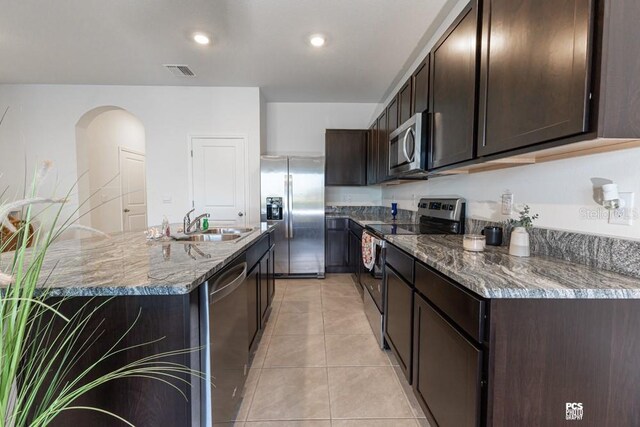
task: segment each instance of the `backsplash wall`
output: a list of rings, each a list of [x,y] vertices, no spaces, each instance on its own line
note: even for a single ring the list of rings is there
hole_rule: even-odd
[[[468,200],[467,217],[490,221],[502,221],[507,218],[500,213],[500,197],[507,188],[513,193],[516,209],[523,204],[530,204],[532,212],[541,214],[535,225],[544,228],[640,240],[640,166],[640,149],[630,149],[616,152],[581,157],[476,174],[439,177],[424,181],[394,185],[382,186],[382,201],[385,206],[396,200],[400,208],[417,210],[416,203],[422,196],[459,195]],[[608,212],[595,202],[592,178],[608,179],[617,183],[621,192],[636,192],[635,220],[632,226],[608,225]]]

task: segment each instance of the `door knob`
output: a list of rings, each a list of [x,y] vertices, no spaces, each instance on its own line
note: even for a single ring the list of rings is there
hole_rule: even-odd
[[[126,213],[130,212],[130,210],[126,208],[122,211]]]
[[[238,212],[238,216],[241,217],[245,214],[242,212]]]

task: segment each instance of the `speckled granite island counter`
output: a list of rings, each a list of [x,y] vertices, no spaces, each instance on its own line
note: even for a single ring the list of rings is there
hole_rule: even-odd
[[[255,230],[233,241],[217,242],[208,242],[148,241],[142,232],[117,233],[110,238],[91,238],[61,241],[56,243],[48,250],[43,267],[42,282],[50,291],[50,296],[114,296],[137,295],[174,295],[187,294],[193,290],[258,240],[269,228],[266,223],[255,227]],[[7,256],[5,262],[9,261]]]
[[[166,241],[147,241],[142,232],[117,234],[107,239],[94,238],[56,242],[47,253],[42,273],[44,287],[50,290],[47,301],[69,319],[83,319],[81,337],[77,340],[81,357],[69,366],[62,383],[81,377],[89,370],[97,377],[147,357],[153,361],[158,354],[168,355],[158,360],[190,368],[216,380],[214,387],[187,372],[170,374],[169,383],[154,381],[142,376],[115,382],[82,395],[82,404],[103,409],[105,414],[92,411],[65,411],[56,418],[56,425],[115,425],[108,413],[118,414],[133,425],[170,426],[210,425],[206,417],[212,406],[224,404],[227,412],[217,413],[220,418],[233,412],[241,400],[232,398],[244,385],[250,364],[250,352],[255,350],[270,316],[275,293],[273,228],[263,224],[233,240],[200,242]],[[53,338],[65,333],[68,324],[52,313],[45,311],[42,323]],[[58,342],[52,339],[41,346],[44,354]],[[109,362],[95,363],[116,347],[120,349],[109,356]],[[9,253],[1,262],[10,262]]]

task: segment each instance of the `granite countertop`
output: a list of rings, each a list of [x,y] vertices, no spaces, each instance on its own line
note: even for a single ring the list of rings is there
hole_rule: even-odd
[[[387,241],[401,249],[470,290],[486,298],[532,298],[633,299],[640,298],[640,279],[546,256],[535,256],[524,258],[509,255],[506,247],[488,247],[483,253],[466,252],[462,247],[462,235],[396,235],[386,237]],[[326,217],[344,217],[352,219],[363,226],[374,223],[389,223],[390,219],[363,215],[335,214],[328,213]]]
[[[221,269],[270,229],[266,224],[262,224],[253,231],[234,241],[216,242],[208,242],[148,241],[142,232],[117,233],[108,239],[100,238],[92,238],[61,241],[52,245],[46,255],[41,276],[41,284],[49,290],[51,296],[112,296],[135,295],[176,295],[189,293],[212,275]],[[10,261],[8,254],[4,254],[1,260],[4,264]]]

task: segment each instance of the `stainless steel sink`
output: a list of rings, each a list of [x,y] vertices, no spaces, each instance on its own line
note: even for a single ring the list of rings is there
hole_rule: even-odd
[[[231,228],[213,227],[215,228],[210,228],[205,231],[200,232],[200,233],[207,234],[238,234],[247,233],[253,231],[253,228]]]
[[[231,241],[240,238],[242,234],[234,233],[225,234],[219,233],[209,233],[203,234],[200,233],[196,234],[186,235],[173,238],[177,241],[205,242]]]

